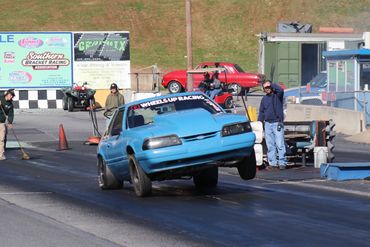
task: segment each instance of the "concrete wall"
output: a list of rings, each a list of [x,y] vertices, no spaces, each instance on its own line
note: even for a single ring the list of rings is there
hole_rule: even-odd
[[[364,121],[364,117],[362,112],[325,106],[304,105],[296,104],[288,104],[286,114],[285,121],[300,121],[323,120],[327,120],[332,119],[336,123],[335,130],[336,131],[344,134],[351,135],[359,133],[365,130]]]

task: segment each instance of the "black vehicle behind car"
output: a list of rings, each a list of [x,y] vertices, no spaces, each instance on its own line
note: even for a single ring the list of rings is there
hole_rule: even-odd
[[[82,86],[77,85],[79,84],[74,83],[72,87],[73,88],[66,88],[62,90],[64,94],[63,101],[63,109],[72,112],[76,107],[83,108],[87,110],[89,106],[95,105],[95,100],[94,96],[96,91],[92,89],[86,87],[87,83],[88,82],[84,82]]]

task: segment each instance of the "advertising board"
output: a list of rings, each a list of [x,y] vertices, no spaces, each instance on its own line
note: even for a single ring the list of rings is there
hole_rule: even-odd
[[[0,88],[54,88],[71,87],[73,75],[72,69],[73,65],[72,50],[72,34],[69,32],[0,32]]]
[[[129,32],[74,32],[74,82],[79,83],[87,82],[89,86],[95,89],[107,89],[112,82],[116,83],[119,88],[130,88],[131,83],[130,78],[130,59],[129,36]]]

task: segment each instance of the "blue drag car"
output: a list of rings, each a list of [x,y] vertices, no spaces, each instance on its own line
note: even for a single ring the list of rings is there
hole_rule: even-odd
[[[171,94],[133,102],[124,105],[117,109],[108,127],[99,144],[97,152],[98,164],[98,178],[100,189],[111,189],[122,188],[124,181],[130,181],[133,185],[135,192],[138,196],[146,196],[150,194],[152,189],[152,181],[183,178],[193,178],[194,184],[198,187],[216,187],[218,180],[218,166],[237,167],[241,179],[254,179],[256,172],[256,163],[254,149],[255,135],[252,131],[250,124],[245,115],[238,115],[225,112],[221,107],[204,94],[199,92],[192,92],[188,93]]]

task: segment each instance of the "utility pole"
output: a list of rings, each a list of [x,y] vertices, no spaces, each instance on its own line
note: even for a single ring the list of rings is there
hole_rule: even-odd
[[[187,47],[187,70],[192,70],[193,68],[192,49],[192,26],[191,7],[191,0],[186,0],[186,37],[187,43],[186,41]],[[192,75],[187,74],[187,81],[186,88],[188,92],[193,91],[193,80]]]

